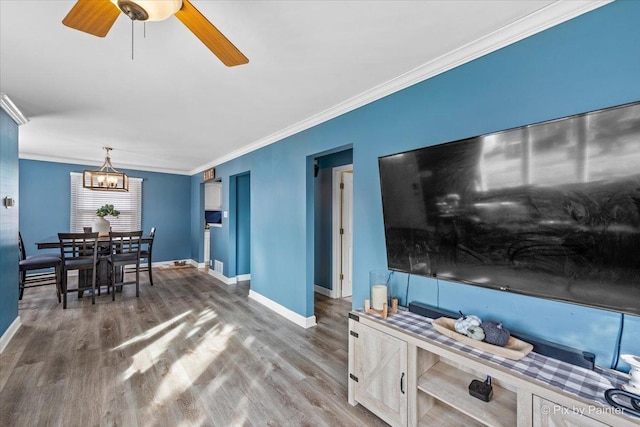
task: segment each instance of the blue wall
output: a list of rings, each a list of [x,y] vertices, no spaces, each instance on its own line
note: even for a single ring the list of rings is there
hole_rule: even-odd
[[[314,284],[327,288],[332,290],[332,273],[333,241],[332,236],[333,216],[333,168],[353,163],[353,149],[342,151],[317,158],[318,164],[318,174],[314,179],[314,238],[315,242],[314,269]]]
[[[250,174],[243,174],[236,177],[236,275],[243,275],[250,274],[251,270],[250,259],[250,244],[251,240],[250,229],[251,207],[250,200],[250,191],[251,185]]]
[[[303,316],[313,316],[314,236],[313,158],[342,146],[352,145],[354,170],[354,249],[353,306],[360,307],[368,293],[368,272],[386,266],[385,246],[377,158],[381,156],[640,100],[640,24],[640,2],[620,1],[603,7],[329,121],[216,167],[217,174],[226,182],[230,176],[249,170],[252,176],[251,202],[255,212],[251,219],[252,247],[252,289]],[[501,293],[471,286],[412,278],[409,300],[417,299],[453,310],[461,309],[507,320],[526,332],[596,353],[598,365],[609,366],[616,355],[616,340],[620,326],[620,314],[562,303]],[[640,320],[627,316],[621,343],[626,352],[640,353]],[[226,245],[230,234],[224,225],[221,233]],[[223,244],[221,257],[229,259],[228,249]],[[398,286],[407,279],[397,275]],[[195,176],[192,189],[202,180]]]
[[[190,185],[191,206],[190,213],[190,233],[191,237],[190,258],[199,262],[204,262],[203,230],[205,225],[204,208],[204,185],[202,181],[202,174],[191,176]]]
[[[84,169],[95,169],[95,166],[89,166],[29,160],[20,160],[20,194],[22,206],[20,210],[20,226],[28,256],[37,253],[34,243],[38,240],[69,229],[70,221],[70,172],[80,172]],[[190,176],[131,170],[122,170],[130,176],[143,179],[142,213],[142,228],[148,233],[152,227],[156,227],[153,255],[153,262],[186,259],[191,259],[190,240],[191,209]]]
[[[15,198],[15,206],[8,209],[0,205],[0,337],[18,316],[18,261],[19,257],[18,248],[18,227],[20,204],[18,178],[18,125],[8,116],[4,110],[0,109],[0,199],[7,197]]]

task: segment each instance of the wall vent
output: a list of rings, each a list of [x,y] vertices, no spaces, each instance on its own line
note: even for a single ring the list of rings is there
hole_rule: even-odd
[[[221,261],[215,260],[214,261],[214,271],[218,272],[221,274],[223,274],[223,264]]]

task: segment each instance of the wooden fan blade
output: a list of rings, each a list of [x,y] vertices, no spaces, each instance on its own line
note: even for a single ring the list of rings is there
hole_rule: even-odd
[[[120,10],[109,0],[79,0],[63,20],[62,23],[68,27],[100,37],[105,37],[120,14]]]
[[[245,64],[249,62],[248,58],[243,54],[205,17],[187,0],[183,0],[183,4],[181,9],[174,15],[197,37],[227,66],[233,66]]]

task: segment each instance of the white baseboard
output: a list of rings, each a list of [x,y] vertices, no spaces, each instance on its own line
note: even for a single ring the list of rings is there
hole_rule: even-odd
[[[191,265],[199,269],[204,269],[207,265],[206,263],[202,262],[203,263],[198,263],[197,261],[193,259],[188,259],[190,260],[187,260]],[[169,261],[169,263],[173,263],[173,261]]]
[[[177,259],[175,260],[171,260],[152,262],[152,268],[158,268],[158,267],[174,265],[175,262],[185,262],[196,267],[200,265],[195,261],[191,259]],[[146,260],[145,260],[141,262],[141,268],[146,268],[147,264]]]
[[[316,316],[305,317],[260,294],[250,289],[248,297],[260,303],[273,311],[291,321],[297,325],[307,329],[316,325]]]
[[[229,278],[218,272],[210,268],[208,271],[208,274],[228,285],[236,284],[237,282],[237,278],[233,277],[234,278]]]
[[[191,264],[191,260],[171,260],[169,261],[164,261],[152,262],[152,266],[153,268],[157,268],[161,266],[165,266],[170,264],[174,264],[174,262],[179,261],[186,261]],[[141,262],[141,267],[146,267],[147,264],[145,260],[144,262]]]
[[[243,274],[241,275],[237,275],[236,277],[237,281],[247,281],[251,280],[251,274]]]
[[[336,290],[331,290],[322,286],[318,285],[314,285],[314,291],[319,294],[324,295],[330,298],[337,298],[335,291]]]
[[[20,317],[18,315],[14,320],[9,326],[2,336],[0,338],[0,354],[2,354],[8,344],[20,327],[21,325]]]

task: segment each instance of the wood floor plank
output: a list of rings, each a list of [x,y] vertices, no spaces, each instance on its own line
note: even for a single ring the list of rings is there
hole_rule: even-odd
[[[140,298],[135,298],[135,287],[131,286],[116,294],[115,303],[104,290],[93,306],[89,297],[78,299],[76,294],[68,294],[68,310],[63,310],[51,287],[29,289],[19,304],[22,325],[0,358],[0,425],[15,426],[251,426],[371,426],[386,425],[361,406],[351,407],[347,401],[347,314],[351,306],[349,302],[316,295],[316,327],[304,330],[248,297],[250,282],[227,285],[194,268],[154,271],[155,287],[150,287],[145,274],[141,276]]]

